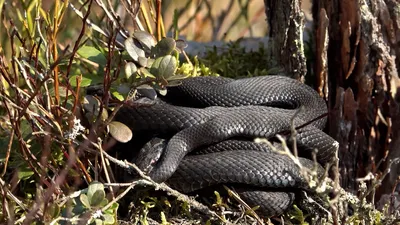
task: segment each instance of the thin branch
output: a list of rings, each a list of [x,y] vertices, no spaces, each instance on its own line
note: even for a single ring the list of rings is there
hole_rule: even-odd
[[[144,184],[153,186],[155,189],[164,191],[182,201],[186,202],[198,211],[206,215],[219,218],[219,219],[223,220],[217,213],[211,210],[206,206],[200,203],[192,198],[185,195],[171,188],[164,183],[160,183],[160,184],[155,182],[135,165],[135,164],[129,162],[125,160],[123,161],[117,159],[113,157],[106,152],[103,152],[103,154],[106,158],[120,167],[126,169],[127,171],[131,171],[133,170],[137,172],[141,178],[142,178],[140,182]],[[86,149],[92,152],[94,151],[90,149],[89,149]],[[98,144],[93,143],[95,146],[100,147],[96,145]]]
[[[89,2],[87,11],[85,15],[82,20],[83,22],[81,30],[79,35],[75,43],[74,47],[72,51],[72,55],[70,57],[69,63],[67,67],[66,73],[66,77],[68,77],[69,76],[73,61],[75,57],[74,57],[79,48],[81,39],[82,39],[85,33],[86,27],[86,20],[87,20],[89,16],[91,11],[91,7],[93,2],[93,0],[88,0],[84,3],[86,4]]]

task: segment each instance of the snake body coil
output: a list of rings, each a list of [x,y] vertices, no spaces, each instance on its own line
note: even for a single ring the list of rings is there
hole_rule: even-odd
[[[307,183],[301,173],[298,165],[286,155],[275,153],[268,146],[244,140],[258,137],[272,139],[278,134],[287,134],[292,128],[292,120],[295,127],[301,127],[297,132],[296,140],[301,156],[310,156],[313,150],[317,150],[317,161],[322,164],[329,162],[337,151],[337,142],[321,131],[327,121],[323,116],[327,111],[326,104],[313,89],[293,79],[281,76],[264,76],[236,80],[220,77],[197,77],[183,80],[181,85],[169,88],[167,96],[161,101],[156,101],[152,104],[140,107],[123,106],[117,114],[116,119],[128,125],[134,133],[145,133],[152,137],[168,137],[169,141],[155,166],[149,174],[157,182],[166,182],[175,188],[184,192],[190,192],[218,184],[238,184],[247,187],[240,192],[241,196],[260,206],[263,214],[269,216],[281,214],[292,204],[295,190],[308,188]],[[311,160],[300,158],[301,164],[307,168],[314,168],[315,164]],[[204,154],[190,154],[201,148]],[[146,158],[147,153],[142,151],[140,158]],[[322,168],[316,167],[321,174]]]

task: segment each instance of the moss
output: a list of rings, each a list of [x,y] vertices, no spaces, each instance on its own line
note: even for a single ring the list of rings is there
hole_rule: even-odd
[[[240,46],[241,39],[236,41],[228,43],[221,48],[215,46],[210,50],[206,51],[204,56],[199,61],[216,73],[222,76],[231,78],[250,77],[266,75],[278,72],[276,68],[268,68],[268,56],[263,44],[260,42],[259,48],[255,51],[249,51],[244,47]]]

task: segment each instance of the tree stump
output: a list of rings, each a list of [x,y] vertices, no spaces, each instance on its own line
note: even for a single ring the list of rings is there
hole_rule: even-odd
[[[306,65],[306,59],[304,54],[303,41],[303,36],[304,18],[301,9],[301,5],[299,0],[286,0],[272,1],[264,0],[269,30],[268,31],[269,36],[268,51],[270,57],[271,65],[267,65],[270,67],[277,67],[283,70],[284,73],[287,74],[296,79],[303,80],[307,72]]]
[[[374,0],[366,1],[344,0],[313,0],[314,35],[315,39],[314,47],[315,59],[313,71],[315,76],[315,85],[320,95],[327,100],[330,111],[327,132],[339,142],[340,176],[341,186],[355,193],[358,187],[357,179],[373,174],[379,179],[392,160],[400,157],[400,81],[397,70],[400,65],[400,3],[395,0]],[[306,73],[306,61],[302,42],[303,18],[299,0],[292,0],[272,1],[264,0],[269,30],[269,48],[273,66],[280,67],[285,73],[302,81]],[[390,193],[397,183],[400,172],[400,166],[393,164],[391,168],[392,172],[387,176],[377,194],[377,199],[383,193]]]
[[[316,51],[315,72],[317,79],[318,90],[323,97],[327,99],[330,111],[329,124],[329,134],[335,138],[340,144],[339,152],[341,176],[341,185],[348,190],[356,191],[358,187],[357,178],[365,177],[369,174],[381,175],[391,161],[400,156],[400,118],[399,107],[400,99],[399,88],[400,83],[397,70],[400,64],[400,51],[398,47],[400,39],[400,3],[394,0],[351,1],[347,0],[313,0],[313,8],[314,30],[316,39],[315,46]],[[394,164],[391,172],[384,181],[382,186],[377,193],[377,200],[382,193],[390,193],[397,183],[400,167]]]

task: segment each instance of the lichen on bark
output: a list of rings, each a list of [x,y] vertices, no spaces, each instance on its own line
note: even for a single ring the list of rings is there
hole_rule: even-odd
[[[304,53],[303,39],[304,17],[299,0],[288,0],[272,1],[264,0],[269,30],[268,31],[268,36],[270,37],[268,47],[269,57],[271,65],[268,66],[271,68],[276,67],[280,68],[286,74],[300,80],[303,80],[307,72],[306,65],[306,59]]]

